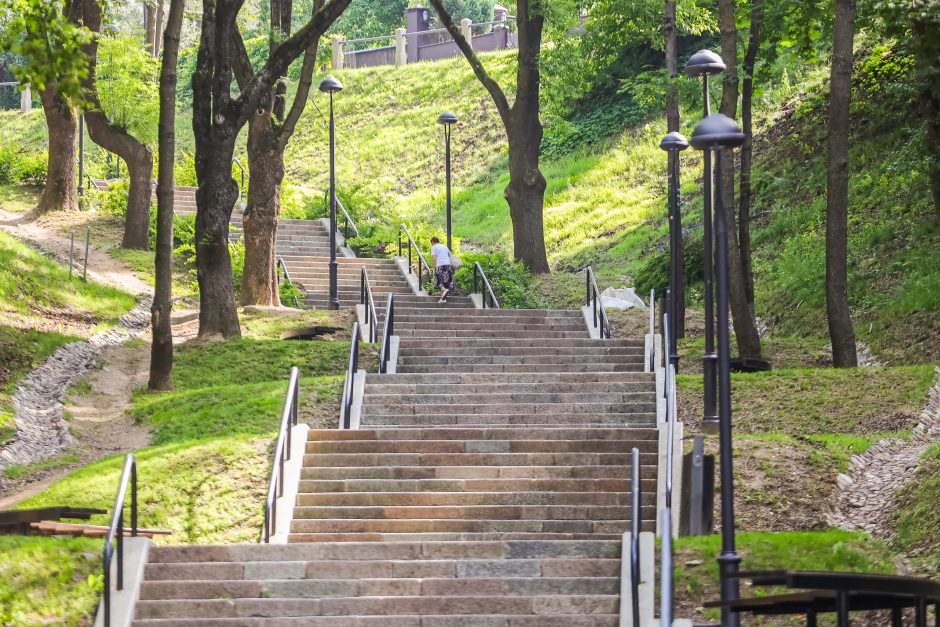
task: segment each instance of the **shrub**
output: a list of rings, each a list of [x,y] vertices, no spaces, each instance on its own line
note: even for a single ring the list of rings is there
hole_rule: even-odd
[[[657,295],[665,294],[665,290],[670,282],[670,254],[667,248],[649,256],[645,264],[640,268],[635,279],[635,290],[640,294],[648,294],[651,289],[656,289]],[[700,233],[693,239],[687,239],[684,243],[684,276],[686,288],[686,300],[688,301],[691,295],[690,287],[702,281],[703,277],[704,243]]]
[[[47,173],[47,161],[44,153],[27,153],[18,151],[8,147],[0,148],[0,184],[7,185],[19,182],[34,186],[41,186],[45,184]]]
[[[101,193],[100,199],[99,210],[104,215],[123,217],[126,216],[129,190],[129,184],[125,179],[111,184],[107,191]]]
[[[459,256],[464,265],[456,274],[455,280],[459,288],[468,292],[472,292],[473,286],[474,263],[479,263],[485,274],[501,307],[523,309],[540,308],[544,306],[532,290],[532,276],[520,262],[516,262],[501,254],[465,253]],[[485,289],[478,284],[478,291]]]

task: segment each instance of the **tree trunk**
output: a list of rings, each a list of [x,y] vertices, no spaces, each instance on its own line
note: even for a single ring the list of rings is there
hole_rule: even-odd
[[[940,224],[940,71],[937,67],[937,48],[940,41],[940,23],[926,19],[915,19],[912,28],[917,44],[916,62],[918,77],[922,87],[920,98],[921,111],[926,124],[928,135],[927,145],[932,157],[930,168],[929,179],[935,210],[936,220]]]
[[[153,153],[151,147],[142,143],[122,129],[112,125],[101,110],[86,112],[85,119],[90,138],[99,146],[118,155],[128,165],[129,179],[128,200],[122,244],[122,248],[147,250],[149,246],[149,229],[153,166]]]
[[[727,219],[728,275],[729,299],[739,357],[761,359],[760,337],[757,331],[756,321],[747,300],[740,250],[737,237],[734,184],[734,155],[732,150],[723,150],[718,162],[717,175],[720,183],[721,203]],[[737,57],[737,35],[734,0],[719,0],[719,21],[722,55],[726,68],[723,77],[720,112],[732,118],[736,117],[738,92]]]
[[[750,237],[750,217],[752,201],[751,182],[753,143],[752,139],[753,127],[752,115],[753,99],[753,77],[760,44],[760,30],[762,18],[763,0],[752,0],[749,39],[744,59],[742,95],[742,123],[745,140],[741,148],[741,163],[738,235],[746,299],[753,315],[755,309],[754,296],[753,268]]]
[[[676,19],[676,0],[665,0],[665,6],[664,17],[665,59],[668,81],[666,104],[667,128],[668,132],[678,131],[680,127],[680,119],[678,99],[678,91],[676,82],[678,77],[678,49]]]
[[[852,323],[847,291],[847,253],[848,161],[849,122],[853,55],[854,26],[856,11],[856,0],[836,0],[830,90],[827,184],[826,259],[826,288],[828,323],[835,367],[857,367],[856,342]]]
[[[78,211],[76,142],[78,131],[77,113],[74,108],[58,95],[54,82],[48,82],[45,90],[39,90],[46,120],[48,140],[47,177],[43,192],[34,212],[39,215],[55,210]]]
[[[156,56],[154,52],[154,43],[157,31],[155,9],[149,5],[147,1],[144,0],[143,7],[145,36],[144,39],[144,47],[151,55]]]
[[[197,213],[195,229],[197,278],[200,292],[200,314],[199,336],[221,336],[227,338],[240,336],[239,320],[235,303],[234,288],[231,260],[229,252],[229,222],[239,192],[236,181],[232,178],[230,168],[233,152],[233,140],[226,143],[219,142],[206,164],[196,195],[197,203]]]
[[[156,58],[160,56],[161,39],[160,34],[162,32],[164,17],[164,0],[157,0],[157,5],[155,15],[155,22],[152,52],[152,56]]]
[[[171,322],[174,174],[173,167],[163,167],[158,174],[158,187],[157,232],[155,258],[155,288],[152,309],[152,341],[150,371],[148,388],[152,390],[170,390],[174,388],[172,372],[173,364],[173,343]],[[179,42],[185,4],[185,0],[171,0],[167,25],[164,35],[164,56],[161,68],[160,81],[159,157],[162,164],[173,164],[175,157],[175,135],[177,68]]]
[[[255,115],[249,121],[248,148],[249,168],[251,179],[243,222],[245,247],[245,258],[244,271],[241,284],[240,301],[242,305],[280,306],[276,259],[276,237],[280,206],[279,201],[280,189],[284,174],[283,156],[270,115]]]
[[[544,239],[543,214],[544,196],[546,181],[539,169],[538,162],[542,128],[539,123],[525,125],[525,120],[518,119],[509,133],[509,161],[510,181],[503,193],[509,205],[513,231],[514,253],[515,259],[522,262],[529,271],[537,274],[549,272]]]

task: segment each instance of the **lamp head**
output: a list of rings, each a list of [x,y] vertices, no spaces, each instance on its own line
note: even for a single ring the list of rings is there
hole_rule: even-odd
[[[689,142],[681,133],[674,131],[667,134],[662,140],[660,144],[660,149],[667,151],[683,151],[689,147]]]
[[[456,116],[452,112],[446,111],[439,115],[437,122],[443,125],[447,125],[456,124],[457,120]]]
[[[716,113],[706,117],[700,121],[693,131],[690,142],[693,147],[698,150],[721,148],[733,148],[741,145],[744,141],[745,135],[738,127],[734,120],[722,113]]]
[[[723,72],[726,68],[725,64],[719,55],[712,51],[707,49],[703,49],[692,55],[688,60],[686,66],[686,74],[693,77],[717,74]]]
[[[328,76],[319,84],[319,91],[326,93],[335,93],[340,91],[343,89],[343,85],[339,80],[332,76]]]

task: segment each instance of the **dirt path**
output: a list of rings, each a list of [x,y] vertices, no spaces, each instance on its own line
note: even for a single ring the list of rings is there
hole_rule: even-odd
[[[74,442],[44,470],[31,470],[21,477],[10,477],[0,474],[0,509],[8,507],[43,490],[71,471],[112,454],[127,452],[150,445],[150,434],[146,427],[138,425],[125,413],[134,390],[146,385],[149,372],[151,336],[148,332],[140,340],[107,347],[103,351],[96,368],[85,377],[81,395],[71,394],[64,405]],[[38,248],[63,264],[67,264],[70,243],[69,237],[41,224],[23,220],[23,215],[0,211],[0,229]],[[121,262],[109,256],[103,242],[93,242],[89,255],[88,276],[96,281],[117,287],[138,295],[151,294],[152,288]],[[198,313],[192,310],[178,309],[173,312],[174,343],[180,343],[195,336],[198,326]],[[84,255],[84,241],[75,243],[79,258]]]
[[[23,241],[29,242],[64,265],[68,264],[69,252],[71,243],[69,237],[41,225],[33,221],[27,221],[24,215],[0,210],[0,229]],[[147,294],[152,292],[152,287],[140,278],[120,261],[111,257],[100,241],[92,241],[88,257],[88,276],[98,282],[118,287],[134,294]],[[75,263],[77,271],[81,272],[81,262],[84,258],[84,238],[76,238],[75,247]]]

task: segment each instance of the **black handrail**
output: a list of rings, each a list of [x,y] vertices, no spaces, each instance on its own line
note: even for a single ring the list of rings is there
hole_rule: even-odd
[[[365,323],[368,325],[369,343],[375,343],[377,340],[377,328],[378,321],[377,312],[367,270],[364,264],[361,269],[360,278],[360,304],[365,305]]]
[[[299,369],[295,366],[290,369],[289,383],[282,411],[280,427],[274,453],[274,457],[268,491],[265,503],[263,536],[262,543],[269,543],[272,535],[276,532],[277,498],[284,495],[284,466],[291,456],[291,427],[298,425],[299,385]]]
[[[342,413],[340,425],[341,429],[349,429],[351,426],[351,412],[353,400],[354,382],[354,377],[358,369],[359,335],[359,323],[355,322],[352,328],[352,335],[349,362],[346,373],[341,409]]]
[[[606,339],[611,339],[611,328],[601,298],[601,294],[596,282],[591,265],[586,267],[586,305],[592,308],[594,328],[598,328],[600,321],[600,337]]]
[[[398,236],[398,256],[402,257],[403,246],[402,231],[406,235],[408,243],[408,272],[412,273],[413,260],[412,249],[417,253],[418,260],[417,267],[419,289],[425,290],[425,282],[423,278],[422,271],[426,272],[427,278],[430,281],[434,275],[407,228],[404,224],[400,224]],[[427,290],[430,295],[432,290]]]
[[[359,237],[360,233],[357,227],[344,206],[337,195],[334,198],[337,206],[341,211],[344,217],[344,222],[343,235],[345,239],[349,239],[349,229],[352,228],[355,237]]]
[[[394,332],[394,301],[393,294],[389,293],[387,303],[384,326],[381,350],[380,355],[379,372],[383,374],[387,373],[388,365],[391,358],[391,338]]]
[[[631,502],[631,540],[630,555],[632,606],[633,626],[640,626],[639,582],[640,574],[640,545],[639,541],[641,496],[640,457],[639,449],[635,447],[632,449],[631,486],[632,497]]]
[[[277,260],[277,263],[280,267],[283,273],[285,283],[292,287],[296,287],[296,285],[292,280],[289,273],[287,266],[283,259],[279,257]],[[300,308],[300,303],[296,293],[292,294],[294,303],[296,308]]]
[[[233,158],[234,165],[238,167],[240,171],[240,177],[241,177],[239,189],[239,196],[241,196],[243,192],[246,178],[250,181],[250,176],[244,167],[241,163],[237,158]]]
[[[111,519],[105,541],[103,556],[104,580],[103,602],[104,606],[104,627],[110,627],[110,604],[111,590],[110,583],[111,577],[112,547],[116,539],[117,567],[117,580],[115,590],[120,592],[124,587],[123,537],[125,530],[123,525],[124,517],[124,508],[127,489],[129,482],[131,487],[131,534],[133,538],[138,535],[137,518],[137,470],[135,456],[129,453],[125,459],[118,490],[113,506]]]
[[[477,294],[477,285],[478,273],[482,280],[482,287],[485,287],[487,291],[481,291],[483,309],[487,309],[487,294],[489,294],[491,308],[499,309],[500,307],[492,288],[479,262],[475,262],[473,270],[473,292]]]
[[[649,335],[651,339],[649,355],[648,354],[649,367],[651,373],[655,370],[655,354],[656,350],[655,337],[655,289],[651,289],[650,294],[649,317]]]

